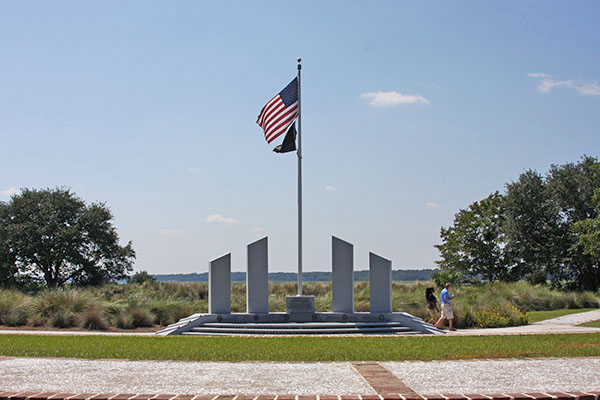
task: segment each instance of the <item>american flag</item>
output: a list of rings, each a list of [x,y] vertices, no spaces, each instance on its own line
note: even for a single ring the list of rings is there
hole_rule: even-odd
[[[266,141],[270,143],[279,136],[286,131],[296,118],[298,114],[298,81],[295,77],[285,88],[271,99],[262,109],[257,119],[257,123],[264,131]]]

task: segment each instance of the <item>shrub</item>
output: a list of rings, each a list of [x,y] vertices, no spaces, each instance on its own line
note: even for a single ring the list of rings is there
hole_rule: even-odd
[[[19,292],[12,290],[0,291],[0,325],[7,325],[12,326],[25,325],[27,321],[27,315],[29,302],[26,296]]]
[[[158,300],[151,304],[150,311],[153,314],[155,318],[154,322],[159,325],[168,325],[173,323],[194,313],[193,303],[173,299],[168,300]]]
[[[314,295],[315,297],[332,295],[331,294],[332,287],[331,283],[317,282],[312,282],[309,284],[303,285],[303,294],[308,295]]]
[[[117,328],[122,329],[132,329],[133,327],[133,320],[130,314],[123,311],[121,311],[116,314],[115,314],[113,323]]]
[[[4,324],[8,326],[20,326],[27,325],[28,321],[28,317],[29,311],[27,305],[18,305],[6,313],[3,318]]]
[[[47,317],[51,317],[54,313],[67,311],[76,314],[91,306],[96,304],[98,301],[93,298],[89,292],[83,290],[69,289],[59,289],[57,290],[50,290],[43,292],[34,298],[33,305],[34,312],[38,313],[42,316]]]
[[[103,312],[97,307],[92,307],[82,311],[78,316],[79,326],[84,329],[93,330],[106,330],[108,327],[108,322]]]
[[[153,322],[155,318],[153,314],[149,311],[138,307],[134,307],[129,310],[129,314],[131,316],[132,328],[145,327],[151,327],[155,324]]]
[[[29,318],[29,324],[35,327],[41,327],[46,326],[48,322],[47,319],[39,314],[33,313]]]
[[[61,309],[52,314],[49,319],[51,326],[58,328],[70,328],[75,326],[77,321],[76,315],[69,310]]]

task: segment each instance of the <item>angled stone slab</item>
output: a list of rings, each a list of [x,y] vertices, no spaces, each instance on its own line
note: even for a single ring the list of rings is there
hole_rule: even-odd
[[[247,273],[246,275],[247,313],[268,313],[268,238],[265,237],[252,243],[247,246]]]
[[[231,314],[231,254],[229,253],[209,262],[209,314]]]
[[[392,278],[391,261],[370,252],[369,255],[369,269],[370,291],[370,313],[392,313]]]
[[[332,312],[350,313],[354,313],[354,306],[353,295],[354,291],[353,270],[353,245],[332,235]]]

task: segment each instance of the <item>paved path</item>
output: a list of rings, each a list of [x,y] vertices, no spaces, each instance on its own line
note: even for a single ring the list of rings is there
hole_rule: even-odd
[[[583,323],[600,320],[600,309],[587,312],[568,315],[552,319],[542,321],[528,325],[512,327],[502,328],[472,329],[463,329],[452,332],[447,332],[453,335],[510,335],[533,334],[564,333],[591,333],[600,332],[600,328],[593,328],[576,326]]]

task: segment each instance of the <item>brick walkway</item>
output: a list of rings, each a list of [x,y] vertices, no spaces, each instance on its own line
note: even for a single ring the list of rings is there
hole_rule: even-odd
[[[377,394],[385,394],[392,393],[410,396],[418,395],[417,393],[385,368],[377,362],[356,362],[352,364],[355,369],[375,391]]]
[[[100,394],[82,393],[29,392],[0,392],[0,400],[600,400],[600,391],[586,392],[516,393],[476,394],[440,394],[423,396],[416,393],[392,393],[372,395],[351,395],[345,396],[325,395],[195,395],[155,394],[128,394],[104,393]]]

